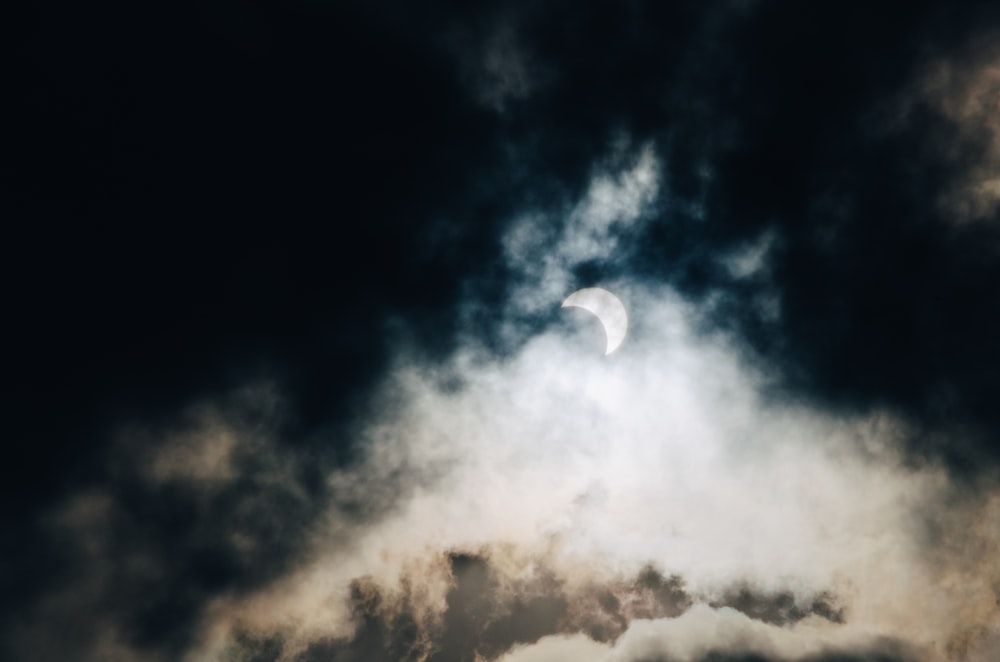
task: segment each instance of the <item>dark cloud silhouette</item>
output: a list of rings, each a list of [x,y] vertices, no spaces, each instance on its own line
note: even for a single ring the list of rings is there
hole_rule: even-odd
[[[778,625],[785,625],[796,622],[810,615],[815,615],[837,623],[844,623],[843,609],[837,607],[832,595],[819,595],[808,605],[804,607],[797,604],[796,597],[790,592],[779,592],[771,594],[761,593],[748,586],[744,586],[730,592],[723,601],[713,604],[713,606],[729,606],[755,619]]]
[[[909,658],[901,656],[897,653],[889,652],[873,652],[871,653],[832,653],[796,659],[795,662],[901,662]],[[710,653],[698,662],[773,662],[774,658],[753,654],[744,655],[738,654],[737,655]],[[661,662],[670,662],[666,660]]]
[[[511,583],[491,562],[488,554],[452,553],[447,556],[451,580],[444,611],[439,620],[425,621],[407,591],[396,601],[368,577],[354,581],[350,594],[351,613],[358,628],[350,639],[312,642],[292,658],[302,662],[314,660],[432,660],[436,662],[473,662],[477,659],[495,660],[518,645],[533,644],[545,636],[583,632],[598,642],[613,643],[633,619],[677,618],[694,602],[678,576],[666,577],[650,566],[633,578],[608,585],[591,585],[578,592],[540,568],[538,579]],[[757,595],[748,587],[733,592],[725,605],[756,619],[784,624],[806,617],[808,610],[796,610],[789,604],[796,599],[788,593],[777,596]],[[231,653],[236,659],[271,662],[285,658],[281,636],[256,638],[244,631],[235,636]],[[813,601],[812,612],[831,620],[828,598],[822,596]],[[704,660],[735,660],[744,658],[710,654]],[[869,659],[858,657],[831,657],[837,660]]]

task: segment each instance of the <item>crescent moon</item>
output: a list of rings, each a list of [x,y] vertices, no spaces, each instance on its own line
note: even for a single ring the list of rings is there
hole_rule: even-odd
[[[619,347],[626,335],[628,326],[628,319],[625,307],[621,300],[610,292],[602,288],[584,288],[570,294],[562,303],[561,307],[576,307],[581,308],[595,315],[599,320],[604,328],[606,336],[606,346],[605,355],[609,354]]]

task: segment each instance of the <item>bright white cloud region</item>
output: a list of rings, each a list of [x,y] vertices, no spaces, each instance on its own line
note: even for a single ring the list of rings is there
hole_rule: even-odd
[[[556,634],[503,651],[505,662],[562,660],[698,662],[708,652],[749,652],[790,660],[833,650],[891,649],[914,659],[988,662],[1000,625],[993,584],[1000,585],[1000,493],[972,499],[937,465],[904,464],[896,451],[908,423],[887,410],[842,416],[771,397],[767,367],[750,362],[728,336],[705,334],[701,309],[666,286],[621,280],[603,284],[629,302],[629,342],[608,358],[594,352],[586,330],[559,322],[559,303],[572,289],[571,269],[586,260],[613,260],[628,249],[645,215],[655,208],[664,185],[655,148],[649,144],[625,155],[620,168],[598,167],[583,197],[552,230],[551,210],[528,211],[513,222],[505,244],[510,267],[521,276],[497,322],[521,327],[523,314],[551,310],[550,322],[502,357],[469,336],[449,359],[430,363],[412,348],[400,347],[393,366],[368,405],[357,432],[360,459],[325,476],[333,497],[296,565],[253,594],[219,595],[205,611],[197,640],[184,659],[244,659],[233,632],[282,638],[282,659],[292,660],[313,641],[347,640],[360,625],[349,604],[352,592],[377,591],[384,614],[410,610],[414,630],[427,633],[440,623],[454,581],[447,555],[463,553],[487,557],[505,600],[556,585],[572,609],[585,610],[595,586],[606,587],[633,617],[612,640],[594,641],[581,631]],[[193,432],[139,444],[160,449],[135,456],[139,473],[166,489],[189,489],[200,504],[254,468],[253,480],[290,500],[308,500],[292,479],[298,466],[259,431],[248,432],[223,406],[198,407]],[[838,619],[810,615],[790,623],[766,622],[722,605],[739,585],[763,593],[788,593],[806,615],[816,600],[828,596],[840,610]],[[93,513],[116,513],[114,499],[101,493],[73,499],[51,525],[97,550],[107,547],[110,534]],[[648,615],[623,586],[649,566],[663,577],[678,577],[691,601],[672,615]],[[769,239],[737,262],[740,274],[765,270]],[[45,603],[53,617],[78,604],[66,592]],[[104,648],[117,659],[133,659],[111,628]],[[104,575],[95,575],[77,587],[100,595]],[[260,405],[276,408],[274,391],[263,390]],[[373,514],[359,517],[356,504],[366,504]],[[129,562],[156,568],[141,554]]]

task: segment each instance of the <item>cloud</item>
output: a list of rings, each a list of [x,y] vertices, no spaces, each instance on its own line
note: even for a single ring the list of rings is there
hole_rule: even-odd
[[[441,611],[430,617],[421,607],[417,581],[413,576],[401,585],[402,595],[367,578],[353,581],[350,593],[351,614],[356,628],[351,636],[314,641],[304,646],[296,646],[280,635],[257,637],[241,630],[227,651],[237,659],[265,655],[270,659],[411,660],[522,659],[568,654],[570,650],[587,651],[588,659],[632,659],[636,654],[630,641],[650,638],[640,632],[646,623],[656,624],[669,644],[659,652],[687,650],[681,639],[712,650],[741,650],[737,645],[747,637],[712,638],[699,631],[714,625],[691,626],[706,619],[702,612],[725,615],[737,613],[724,606],[718,611],[704,605],[693,605],[678,577],[665,578],[650,567],[643,570],[636,577],[602,585],[594,584],[573,589],[537,561],[519,568],[520,575],[511,575],[501,549],[476,554],[454,553],[447,556],[450,580]],[[789,638],[785,631],[742,617],[727,616],[738,623],[730,630],[761,630],[768,634],[757,639]],[[686,659],[689,654],[673,652],[669,659]],[[810,627],[821,632],[817,617]],[[761,646],[746,650],[768,650]]]
[[[931,58],[902,102],[900,122],[912,121],[923,111],[929,110],[939,120],[939,125],[924,135],[938,160],[950,166],[949,184],[937,200],[947,221],[960,225],[978,221],[995,222],[997,206],[1000,201],[1000,127],[995,100],[1000,90],[1000,53],[995,46],[995,36],[989,29],[972,39],[959,50]]]
[[[981,556],[951,558],[937,567],[929,565],[919,538],[923,526],[951,528],[955,513],[939,505],[951,492],[946,471],[934,465],[910,468],[898,451],[908,432],[906,421],[884,411],[851,418],[766,399],[761,390],[771,377],[746,364],[724,336],[703,334],[699,310],[668,289],[621,280],[608,285],[628,300],[634,323],[624,350],[612,361],[600,361],[586,332],[554,319],[511,354],[495,358],[472,343],[443,364],[412,363],[403,355],[385,383],[364,441],[365,462],[331,475],[333,490],[351,503],[393,503],[382,521],[359,529],[352,553],[320,554],[313,571],[301,578],[302,586],[345,582],[362,571],[383,587],[414,581],[406,568],[416,555],[497,547],[490,560],[506,572],[514,604],[530,605],[530,585],[520,578],[541,558],[561,589],[545,603],[557,621],[583,584],[610,585],[650,564],[684,579],[686,594],[713,604],[739,607],[746,618],[779,629],[811,614],[850,633],[900,638],[918,647],[944,650],[973,621],[990,633],[995,606],[972,618],[951,612],[968,599],[967,589],[982,562],[996,554],[996,538],[985,531],[978,536]],[[634,239],[642,205],[656,189],[650,152],[645,148],[616,175],[598,171],[582,202],[573,207],[543,269],[530,259],[511,263],[555,302],[555,282],[569,288],[567,272],[580,259],[611,260]],[[513,289],[509,310],[538,308],[538,290]],[[464,645],[487,655],[503,649],[471,634],[478,628],[463,625]],[[533,245],[522,237],[508,245],[530,256]],[[977,521],[984,515],[967,503],[958,509]],[[910,605],[927,604],[934,594],[936,607],[915,612]],[[795,655],[818,655],[820,649],[803,645]],[[442,595],[440,567],[435,588],[423,595]],[[511,232],[523,233],[523,220]]]
[[[74,659],[401,660],[548,659],[571,652],[598,660],[693,662],[712,660],[982,660],[998,635],[1000,493],[986,477],[976,491],[956,483],[946,467],[933,461],[914,464],[903,451],[914,422],[889,410],[846,415],[769,394],[775,375],[730,334],[711,330],[711,303],[691,302],[667,285],[621,274],[597,283],[618,293],[630,308],[630,333],[620,350],[607,359],[584,320],[564,314],[557,301],[580,280],[579,265],[615,263],[642,241],[644,220],[660,199],[663,173],[654,146],[623,141],[595,168],[577,204],[518,215],[504,244],[515,286],[495,312],[521,334],[500,352],[468,334],[450,356],[427,355],[410,341],[398,345],[390,367],[358,413],[353,456],[346,460],[285,443],[280,437],[284,403],[274,387],[247,387],[222,400],[199,402],[165,426],[124,425],[109,458],[110,479],[102,488],[74,495],[53,511],[46,526],[69,562],[60,586],[42,595],[19,619],[18,651]],[[768,272],[772,256],[766,237],[750,248],[741,277]],[[73,636],[52,639],[52,623],[76,627]]]
[[[526,646],[501,658],[503,662],[555,661],[576,653],[583,656],[572,658],[590,662],[637,662],[641,661],[672,662],[722,662],[742,660],[805,662],[883,660],[887,662],[900,662],[920,659],[915,652],[896,642],[875,637],[856,637],[854,641],[814,624],[805,625],[791,630],[778,628],[755,621],[736,611],[726,608],[716,610],[704,605],[696,605],[676,619],[637,620],[613,646],[587,646],[579,639],[554,637],[534,646]]]
[[[630,246],[620,244],[620,236],[637,236],[643,222],[653,216],[661,189],[662,165],[653,145],[648,143],[635,150],[626,137],[620,137],[607,161],[596,166],[581,200],[565,209],[528,211],[513,221],[503,239],[504,257],[513,274],[514,290],[509,296],[507,320],[517,320],[522,316],[546,313],[577,287],[577,270],[588,265],[623,261],[628,257]]]
[[[521,28],[513,17],[505,20],[492,21],[482,34],[459,34],[454,37],[456,57],[475,98],[481,104],[498,113],[504,113],[510,104],[523,100],[533,93],[546,77],[545,69],[528,48],[519,34]]]
[[[40,659],[134,660],[143,659],[178,659],[199,635],[204,614],[220,596],[238,596],[290,570],[306,542],[304,524],[322,504],[322,496],[311,484],[307,459],[276,446],[271,432],[278,403],[273,388],[263,385],[240,389],[220,401],[199,403],[181,412],[164,429],[136,423],[122,427],[105,460],[111,474],[104,483],[71,496],[54,507],[43,520],[44,544],[52,547],[58,581],[19,613],[10,639],[19,656]]]

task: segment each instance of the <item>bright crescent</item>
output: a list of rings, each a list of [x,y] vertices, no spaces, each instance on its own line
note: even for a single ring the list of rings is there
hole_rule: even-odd
[[[623,303],[617,296],[602,288],[584,288],[569,295],[562,303],[562,307],[579,307],[592,313],[598,318],[604,328],[606,336],[606,356],[619,347],[626,335],[628,326],[627,312]]]

